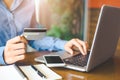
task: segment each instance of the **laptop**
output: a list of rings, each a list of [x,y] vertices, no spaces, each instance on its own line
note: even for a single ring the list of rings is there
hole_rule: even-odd
[[[60,55],[63,60],[64,60],[66,64],[65,68],[67,68],[79,71],[88,72],[95,68],[95,67],[100,65],[101,64],[105,62],[114,55],[114,54],[116,50],[117,45],[119,38],[120,22],[120,8],[112,7],[114,6],[103,5],[100,12],[97,25],[93,40],[91,48],[88,54],[89,55],[84,56],[80,54],[78,54],[74,56],[73,56],[68,53],[64,51],[54,52],[48,55]],[[44,62],[42,56],[35,58],[35,61],[42,62]],[[86,62],[81,65],[79,63],[77,66],[76,62],[78,61],[81,62],[82,60],[83,59],[84,59],[83,62]],[[72,57],[76,57],[81,60],[72,60],[75,62],[71,63],[70,61],[74,58]],[[81,56],[83,58],[81,59],[80,57],[77,56]]]

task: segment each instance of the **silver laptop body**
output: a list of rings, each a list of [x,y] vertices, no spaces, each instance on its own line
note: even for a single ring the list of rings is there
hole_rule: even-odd
[[[120,8],[118,8],[110,6],[105,5],[103,6],[102,6],[99,17],[96,29],[94,36],[92,45],[90,51],[88,59],[87,65],[83,67],[74,65],[66,64],[66,66],[64,67],[71,69],[79,71],[87,72],[91,70],[102,63],[106,61],[114,55],[117,45],[119,39],[120,23]],[[68,57],[72,57],[73,56],[68,53],[63,51],[59,51],[61,52],[56,52],[49,55],[60,55],[62,59],[64,59]],[[42,62],[44,62],[42,57],[39,57],[35,58],[35,61]]]

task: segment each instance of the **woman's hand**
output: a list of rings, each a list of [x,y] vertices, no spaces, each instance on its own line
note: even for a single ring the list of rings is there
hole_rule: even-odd
[[[76,50],[78,51],[78,50],[84,55],[88,54],[87,53],[88,46],[87,42],[82,41],[82,40],[77,39],[73,39],[69,41],[65,44],[65,46],[64,47],[66,51],[70,53],[71,54],[73,54],[75,49]]]
[[[6,46],[4,52],[4,59],[7,64],[11,64],[16,62],[25,58],[25,55],[24,55],[26,52],[27,44],[27,40],[22,36],[18,36],[14,38],[7,41]]]

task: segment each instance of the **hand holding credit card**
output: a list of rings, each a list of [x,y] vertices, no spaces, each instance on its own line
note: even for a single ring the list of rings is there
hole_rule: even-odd
[[[45,28],[24,28],[24,31],[22,35],[28,40],[38,40],[46,36],[46,33],[47,29]]]

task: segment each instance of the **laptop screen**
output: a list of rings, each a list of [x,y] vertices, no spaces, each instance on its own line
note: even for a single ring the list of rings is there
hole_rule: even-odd
[[[91,70],[91,69],[100,64],[104,62],[110,58],[115,52],[119,38],[119,34],[120,20],[120,10],[119,8],[111,7],[113,6],[108,6],[104,5],[101,9],[101,10],[98,21],[97,26],[94,37],[91,49],[90,58],[89,56],[87,67],[87,71]]]

